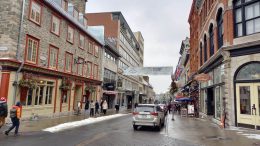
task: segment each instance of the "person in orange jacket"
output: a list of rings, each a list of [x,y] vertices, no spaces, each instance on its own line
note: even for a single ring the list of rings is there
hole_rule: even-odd
[[[15,128],[15,135],[18,135],[19,125],[20,125],[21,111],[21,106],[20,102],[17,102],[15,106],[14,105],[10,111],[10,117],[12,122],[12,126],[6,131],[5,132],[6,135],[8,135],[11,130]]]

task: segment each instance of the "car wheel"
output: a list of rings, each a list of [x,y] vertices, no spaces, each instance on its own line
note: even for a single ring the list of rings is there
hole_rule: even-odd
[[[137,130],[138,126],[137,125],[133,125],[133,129],[136,130]]]

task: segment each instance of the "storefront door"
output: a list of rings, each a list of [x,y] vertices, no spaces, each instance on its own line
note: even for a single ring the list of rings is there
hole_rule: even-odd
[[[237,120],[238,126],[249,127],[257,129],[260,129],[260,83],[240,83],[236,85],[236,94],[237,100],[236,98],[237,106]]]

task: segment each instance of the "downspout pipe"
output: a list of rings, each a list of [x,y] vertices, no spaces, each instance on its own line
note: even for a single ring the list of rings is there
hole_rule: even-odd
[[[20,24],[19,29],[18,40],[16,54],[16,60],[20,62],[21,62],[21,63],[17,71],[16,70],[14,85],[15,85],[14,88],[13,101],[13,105],[15,105],[16,99],[17,90],[18,86],[18,76],[21,71],[22,67],[23,69],[24,64],[24,60],[22,59],[20,59],[21,52],[20,48],[21,50],[21,41],[23,29],[24,13],[25,6],[26,0],[23,0],[22,3],[22,7],[20,19]]]

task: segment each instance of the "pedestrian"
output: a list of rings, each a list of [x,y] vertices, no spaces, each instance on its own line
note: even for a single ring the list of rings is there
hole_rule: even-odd
[[[116,113],[120,112],[119,111],[119,104],[117,104],[115,105]]]
[[[175,108],[175,104],[172,104],[171,109],[172,107],[172,119],[174,122],[174,114]]]
[[[90,105],[90,117],[93,117],[94,115],[95,104],[94,104],[93,100],[91,100]]]
[[[79,101],[77,105],[77,115],[81,114],[80,113],[81,102]]]
[[[5,123],[5,118],[6,118],[8,114],[7,101],[5,97],[1,97],[0,100],[0,129]]]
[[[106,112],[108,108],[108,105],[106,100],[105,99],[102,105],[103,110],[103,114],[106,115]]]
[[[134,105],[134,107],[135,109],[138,105],[137,101]]]
[[[88,99],[85,103],[85,116],[88,116],[89,104],[89,103]]]
[[[96,99],[95,108],[95,114],[99,114],[99,104],[97,100]]]
[[[10,109],[10,117],[12,122],[12,126],[6,131],[5,130],[5,135],[8,135],[11,130],[15,128],[15,135],[18,135],[19,125],[20,125],[21,111],[21,106],[20,102],[17,102],[15,106],[12,107],[12,109]]]
[[[101,111],[102,114],[103,112],[103,102],[105,102],[101,99],[100,105]]]

